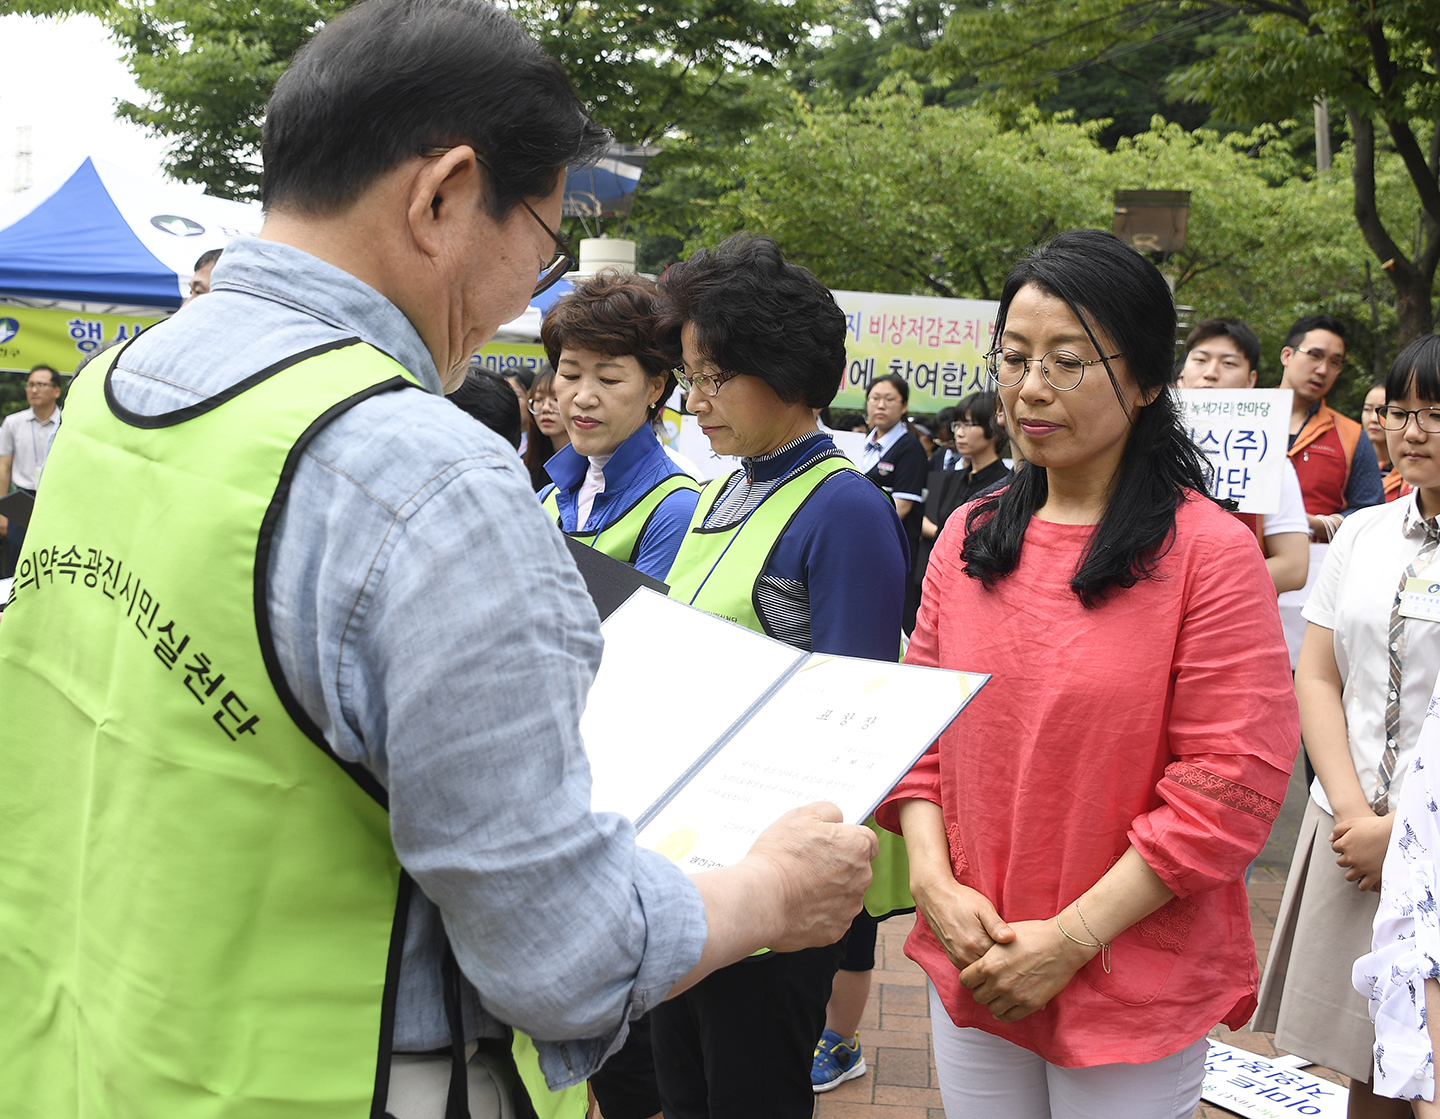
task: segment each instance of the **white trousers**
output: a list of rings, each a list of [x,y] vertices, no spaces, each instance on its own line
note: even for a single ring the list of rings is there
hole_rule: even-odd
[[[391,1073],[386,1108],[387,1113],[397,1119],[445,1119],[452,1062],[446,1056],[397,1054],[392,1055]],[[501,1087],[502,1080],[486,1064],[487,1054],[474,1054],[472,1045],[472,1055],[467,1065],[470,1119],[514,1119],[514,1110]]]
[[[1074,1069],[1052,1065],[1028,1050],[978,1029],[956,1027],[943,1007],[933,984],[929,984],[930,1013],[937,1074],[947,1119],[1191,1119],[1199,1105],[1207,1045],[1204,1037],[1171,1056],[1143,1064],[1111,1064]]]

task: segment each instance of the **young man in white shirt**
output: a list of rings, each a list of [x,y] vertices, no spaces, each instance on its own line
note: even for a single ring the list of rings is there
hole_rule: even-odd
[[[12,485],[34,496],[38,481],[61,417],[58,404],[62,388],[59,373],[47,365],[36,365],[29,373],[26,384],[28,407],[7,417],[0,425],[0,496],[9,493]],[[0,516],[0,533],[6,536],[6,553],[0,569],[0,576],[12,576],[19,559],[24,537],[24,527],[10,525],[5,517]]]

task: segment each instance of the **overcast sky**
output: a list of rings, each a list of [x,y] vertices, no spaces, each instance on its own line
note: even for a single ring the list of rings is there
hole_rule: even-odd
[[[139,174],[158,176],[165,145],[135,126],[115,119],[114,106],[119,99],[139,100],[141,94],[100,22],[91,16],[78,16],[60,21],[11,14],[0,16],[0,40],[5,60],[0,69],[0,198],[8,198],[17,187],[17,153],[21,140],[20,127],[29,127],[30,177],[34,185],[74,168],[86,154],[99,157]]]

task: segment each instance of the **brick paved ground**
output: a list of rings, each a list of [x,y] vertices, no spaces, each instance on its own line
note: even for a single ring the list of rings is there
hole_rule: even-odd
[[[945,1119],[933,1067],[924,975],[903,953],[903,941],[913,925],[913,917],[891,919],[881,925],[871,997],[860,1030],[869,1072],[817,1098],[816,1119]],[[1306,797],[1304,782],[1297,765],[1283,809],[1266,850],[1257,861],[1249,883],[1252,926],[1262,970],[1269,947],[1286,875]],[[1270,1035],[1217,1028],[1212,1036],[1234,1046],[1270,1056],[1281,1055]],[[1203,1103],[1195,1119],[1230,1119],[1232,1112]],[[1312,1067],[1309,1071],[1343,1085],[1346,1079],[1325,1069]]]

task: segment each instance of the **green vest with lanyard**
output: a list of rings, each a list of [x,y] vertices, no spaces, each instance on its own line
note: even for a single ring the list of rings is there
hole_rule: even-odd
[[[673,493],[683,490],[699,492],[699,485],[686,474],[676,474],[665,477],[607,525],[597,531],[574,531],[566,534],[611,557],[632,565],[637,561],[646,528],[662,502]],[[557,526],[561,525],[557,488],[553,488],[542,503],[542,507],[554,518]]]
[[[782,479],[747,517],[723,529],[705,530],[704,522],[721,497],[732,474],[712,480],[703,491],[668,578],[671,597],[771,637],[759,612],[756,595],[764,571],[780,540],[798,512],[823,483],[836,474],[857,469],[837,452],[794,476]],[[872,863],[873,881],[865,895],[865,908],[873,915],[881,917],[916,907],[908,889],[909,869],[902,838],[867,821],[880,840],[879,854]]]
[[[287,687],[269,636],[265,579],[273,532],[298,460],[309,440],[339,413],[369,397],[417,383],[397,362],[354,338],[281,362],[202,404],[152,418],[128,414],[110,397],[109,371],[121,350],[101,357],[74,382],[0,632],[0,748],[8,761],[0,792],[0,981],[8,1011],[0,1017],[0,1063],[8,1114],[36,1119],[192,1119],[381,1119],[388,1085],[395,993],[412,884],[393,854],[384,790],[365,769],[339,760]]]

